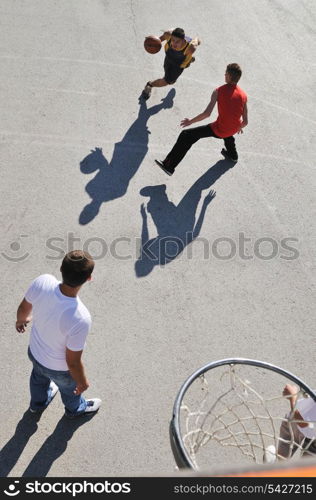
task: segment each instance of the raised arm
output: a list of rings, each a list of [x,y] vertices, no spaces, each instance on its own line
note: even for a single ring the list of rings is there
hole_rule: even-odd
[[[166,31],[159,37],[162,42],[169,39],[171,36],[171,34],[173,30],[168,30]]]
[[[201,44],[201,40],[197,37],[193,38],[195,39],[192,39],[187,50],[188,50],[189,53],[193,54],[196,50],[198,46],[199,45]]]
[[[208,105],[204,111],[198,115],[191,119],[186,118],[182,120],[180,126],[184,127],[188,126],[194,123],[205,119],[210,116],[212,112],[217,101],[218,93],[216,89],[215,89],[212,94],[211,99]]]
[[[293,417],[298,422],[296,422],[299,427],[303,428],[308,426],[308,422],[305,422],[304,419],[299,411],[300,410],[295,409],[297,401],[298,393],[299,392],[296,386],[291,384],[288,384],[284,387],[283,392],[283,396],[287,397],[289,400],[292,413],[294,409],[294,412]]]
[[[289,401],[291,409],[292,411],[295,407],[295,406],[298,394],[298,390],[296,386],[291,384],[286,384],[286,385],[283,390],[283,396],[287,398]]]

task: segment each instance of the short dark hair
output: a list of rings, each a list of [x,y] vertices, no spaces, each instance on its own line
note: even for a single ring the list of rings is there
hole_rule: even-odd
[[[185,37],[185,33],[183,29],[178,27],[179,28],[175,28],[172,32],[171,35],[176,37],[179,38],[184,39]]]
[[[80,286],[85,283],[92,273],[95,265],[94,261],[89,253],[79,250],[75,250],[66,254],[62,262],[60,270],[62,275],[63,281],[62,283],[74,288]]]
[[[240,67],[237,63],[230,63],[232,64],[228,64],[226,70],[227,72],[231,77],[234,83],[237,83],[239,80],[242,74],[242,71]]]

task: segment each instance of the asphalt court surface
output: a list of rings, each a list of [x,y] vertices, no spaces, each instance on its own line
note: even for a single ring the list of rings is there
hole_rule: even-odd
[[[291,371],[315,388],[315,136],[315,4],[308,0],[200,0],[183,7],[183,1],[70,0],[66,2],[47,0],[2,0],[0,6],[1,123],[0,140],[1,168],[1,248],[0,252],[2,320],[1,376],[2,380],[1,476],[106,476],[174,473],[174,462],[167,432],[174,399],[182,382],[195,370],[210,361],[230,357],[246,357],[271,362]],[[47,272],[57,275],[63,253],[79,245],[97,257],[93,281],[82,288],[80,296],[91,312],[94,324],[83,356],[90,385],[87,397],[102,397],[103,405],[92,421],[70,425],[62,419],[63,408],[58,395],[38,423],[25,415],[29,403],[28,382],[27,335],[18,335],[14,328],[16,308],[32,278]],[[223,142],[212,139],[201,140],[192,148],[171,178],[154,166],[154,158],[166,155],[180,133],[180,121],[204,111],[214,88],[224,83],[225,65],[238,61],[244,72],[239,84],[248,94],[249,126],[235,139],[241,160],[230,170],[220,154]],[[138,98],[147,80],[162,76],[163,52],[151,56],[143,50],[144,36],[180,25],[191,36],[200,36],[202,43],[196,53],[196,61],[182,75],[174,87],[155,89],[149,101],[139,106]],[[167,238],[184,242],[182,253],[166,261],[163,254]],[[139,259],[143,238],[149,239],[156,261]]]

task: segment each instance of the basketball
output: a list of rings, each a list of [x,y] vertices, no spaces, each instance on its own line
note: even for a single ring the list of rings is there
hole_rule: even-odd
[[[157,37],[153,35],[149,35],[151,36],[147,36],[144,41],[144,47],[147,52],[151,54],[154,54],[160,51],[162,45],[161,40]]]

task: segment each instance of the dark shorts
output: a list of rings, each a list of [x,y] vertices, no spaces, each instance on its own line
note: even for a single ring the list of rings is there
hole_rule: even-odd
[[[167,58],[165,58],[164,65],[165,74],[164,77],[165,81],[169,84],[175,83],[176,81],[183,71],[183,68],[181,68],[170,63]]]

